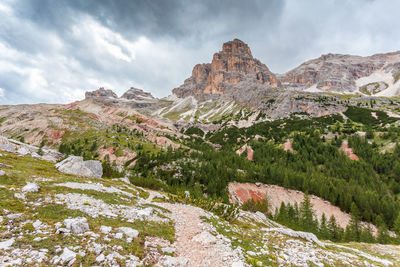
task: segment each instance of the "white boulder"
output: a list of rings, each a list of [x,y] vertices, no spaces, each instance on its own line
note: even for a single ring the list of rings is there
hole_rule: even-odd
[[[194,236],[192,240],[196,242],[203,243],[201,244],[207,245],[205,244],[215,243],[217,239],[216,238],[215,236],[210,233],[206,231],[203,231],[203,232],[195,236]]]
[[[63,252],[60,256],[60,259],[63,264],[65,264],[72,265],[76,258],[76,253],[72,251],[67,248],[64,248]]]
[[[32,183],[28,182],[22,189],[23,192],[37,192],[39,191],[39,187],[36,183]]]
[[[0,176],[2,176],[6,175],[5,171],[1,170],[0,171]]]
[[[54,166],[61,172],[81,176],[100,178],[102,177],[103,173],[102,165],[100,161],[94,160],[92,160],[84,161],[82,157],[78,156],[69,156],[69,157],[58,163]]]
[[[100,230],[103,234],[108,234],[112,231],[112,227],[108,226],[102,226],[101,225]]]
[[[120,227],[116,229],[117,231],[117,232],[125,234],[126,238],[131,240],[137,237],[138,237],[139,233],[138,231],[132,228],[128,227]]]
[[[11,247],[15,240],[13,239],[15,238],[11,238],[11,239],[1,242],[0,243],[0,249],[5,250],[9,249]]]
[[[76,217],[78,218],[66,219],[64,220],[64,224],[68,230],[69,230],[74,234],[82,234],[90,230],[87,221],[87,219],[83,217]]]
[[[187,266],[188,264],[188,260],[185,258],[181,257],[177,257],[165,256],[162,263],[164,267],[180,267]]]
[[[104,254],[100,254],[100,255],[96,257],[95,261],[99,263],[100,263],[104,262],[105,258]]]
[[[26,155],[30,153],[31,151],[24,146],[23,146],[17,150],[17,153],[21,155]]]

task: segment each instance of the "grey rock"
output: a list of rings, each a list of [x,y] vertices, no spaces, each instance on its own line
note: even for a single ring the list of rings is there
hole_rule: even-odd
[[[12,166],[10,165],[5,164],[1,163],[0,162],[0,167],[3,168],[12,168]]]
[[[63,252],[60,256],[60,259],[63,264],[65,264],[72,265],[76,258],[76,253],[72,251],[67,248],[64,248]]]
[[[116,229],[118,233],[119,232],[125,234],[127,238],[131,238],[133,239],[137,237],[138,237],[139,233],[138,231],[132,228],[128,227],[120,227]]]
[[[71,219],[66,219],[64,220],[64,224],[68,230],[69,229],[73,234],[82,234],[89,231],[89,226],[87,222],[87,219],[83,217],[79,217]]]
[[[68,158],[56,164],[55,167],[61,172],[76,175],[90,177],[101,178],[103,174],[103,171],[101,162],[96,160],[83,161],[83,158],[78,156],[69,156]]]
[[[25,185],[22,189],[23,192],[37,192],[39,191],[39,187],[36,183],[32,183],[28,182],[27,185]]]
[[[180,257],[176,257],[166,256],[163,260],[162,264],[163,264],[164,267],[183,267],[188,265],[188,261],[186,258]]]
[[[108,234],[112,231],[112,227],[108,226],[102,226],[101,225],[100,230],[103,234]]]

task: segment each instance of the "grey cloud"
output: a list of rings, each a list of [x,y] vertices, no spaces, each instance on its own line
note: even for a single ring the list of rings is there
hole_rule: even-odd
[[[93,90],[100,86],[110,87],[120,94],[131,86],[141,87],[160,97],[168,95],[173,88],[179,86],[190,74],[194,64],[211,61],[213,53],[220,50],[223,42],[238,37],[249,44],[255,56],[276,72],[285,72],[304,61],[328,52],[359,54],[363,55],[394,50],[398,50],[400,22],[396,16],[400,6],[397,1],[349,0],[320,1],[316,0],[297,1],[263,0],[240,1],[216,0],[195,1],[181,0],[122,0],[118,1],[98,0],[19,0],[3,0],[12,9],[11,14],[0,14],[0,87],[5,89],[4,97],[0,97],[0,103],[68,102],[82,98],[84,90]]]

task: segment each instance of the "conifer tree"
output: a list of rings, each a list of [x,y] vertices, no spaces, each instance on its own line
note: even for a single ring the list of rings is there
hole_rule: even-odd
[[[394,223],[393,230],[397,235],[398,238],[400,238],[400,211]]]
[[[329,229],[328,228],[326,217],[324,212],[322,215],[320,224],[319,229],[319,235],[321,239],[329,239],[331,238]]]
[[[308,232],[313,232],[317,229],[316,224],[314,212],[312,208],[312,205],[310,201],[309,196],[308,194],[304,194],[304,198],[300,208],[300,224],[303,229]]]

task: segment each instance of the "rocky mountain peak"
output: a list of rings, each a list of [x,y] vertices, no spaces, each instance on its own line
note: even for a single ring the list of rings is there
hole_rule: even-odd
[[[252,57],[251,51],[247,44],[242,41],[238,39],[233,39],[235,40],[224,43],[222,49],[222,53],[233,54],[238,54],[244,56]]]
[[[121,97],[123,99],[140,101],[147,100],[151,100],[155,99],[152,95],[151,93],[146,92],[141,89],[140,89],[132,87],[129,90],[124,93]]]
[[[279,83],[275,75],[269,70],[267,66],[263,64],[252,56],[251,51],[247,44],[238,39],[233,39],[235,40],[224,43],[220,52],[214,54],[211,64],[199,64],[194,67],[192,72],[192,76],[186,80],[183,85],[173,90],[174,94],[181,98],[189,96],[193,96],[198,99],[201,99],[228,94],[233,94],[234,88],[238,88],[242,91],[248,91],[252,89],[265,86],[276,87]]]
[[[118,98],[118,97],[113,91],[109,89],[105,89],[102,87],[98,88],[100,89],[90,92],[86,92],[85,95],[85,99],[96,98],[94,99],[113,98]]]

